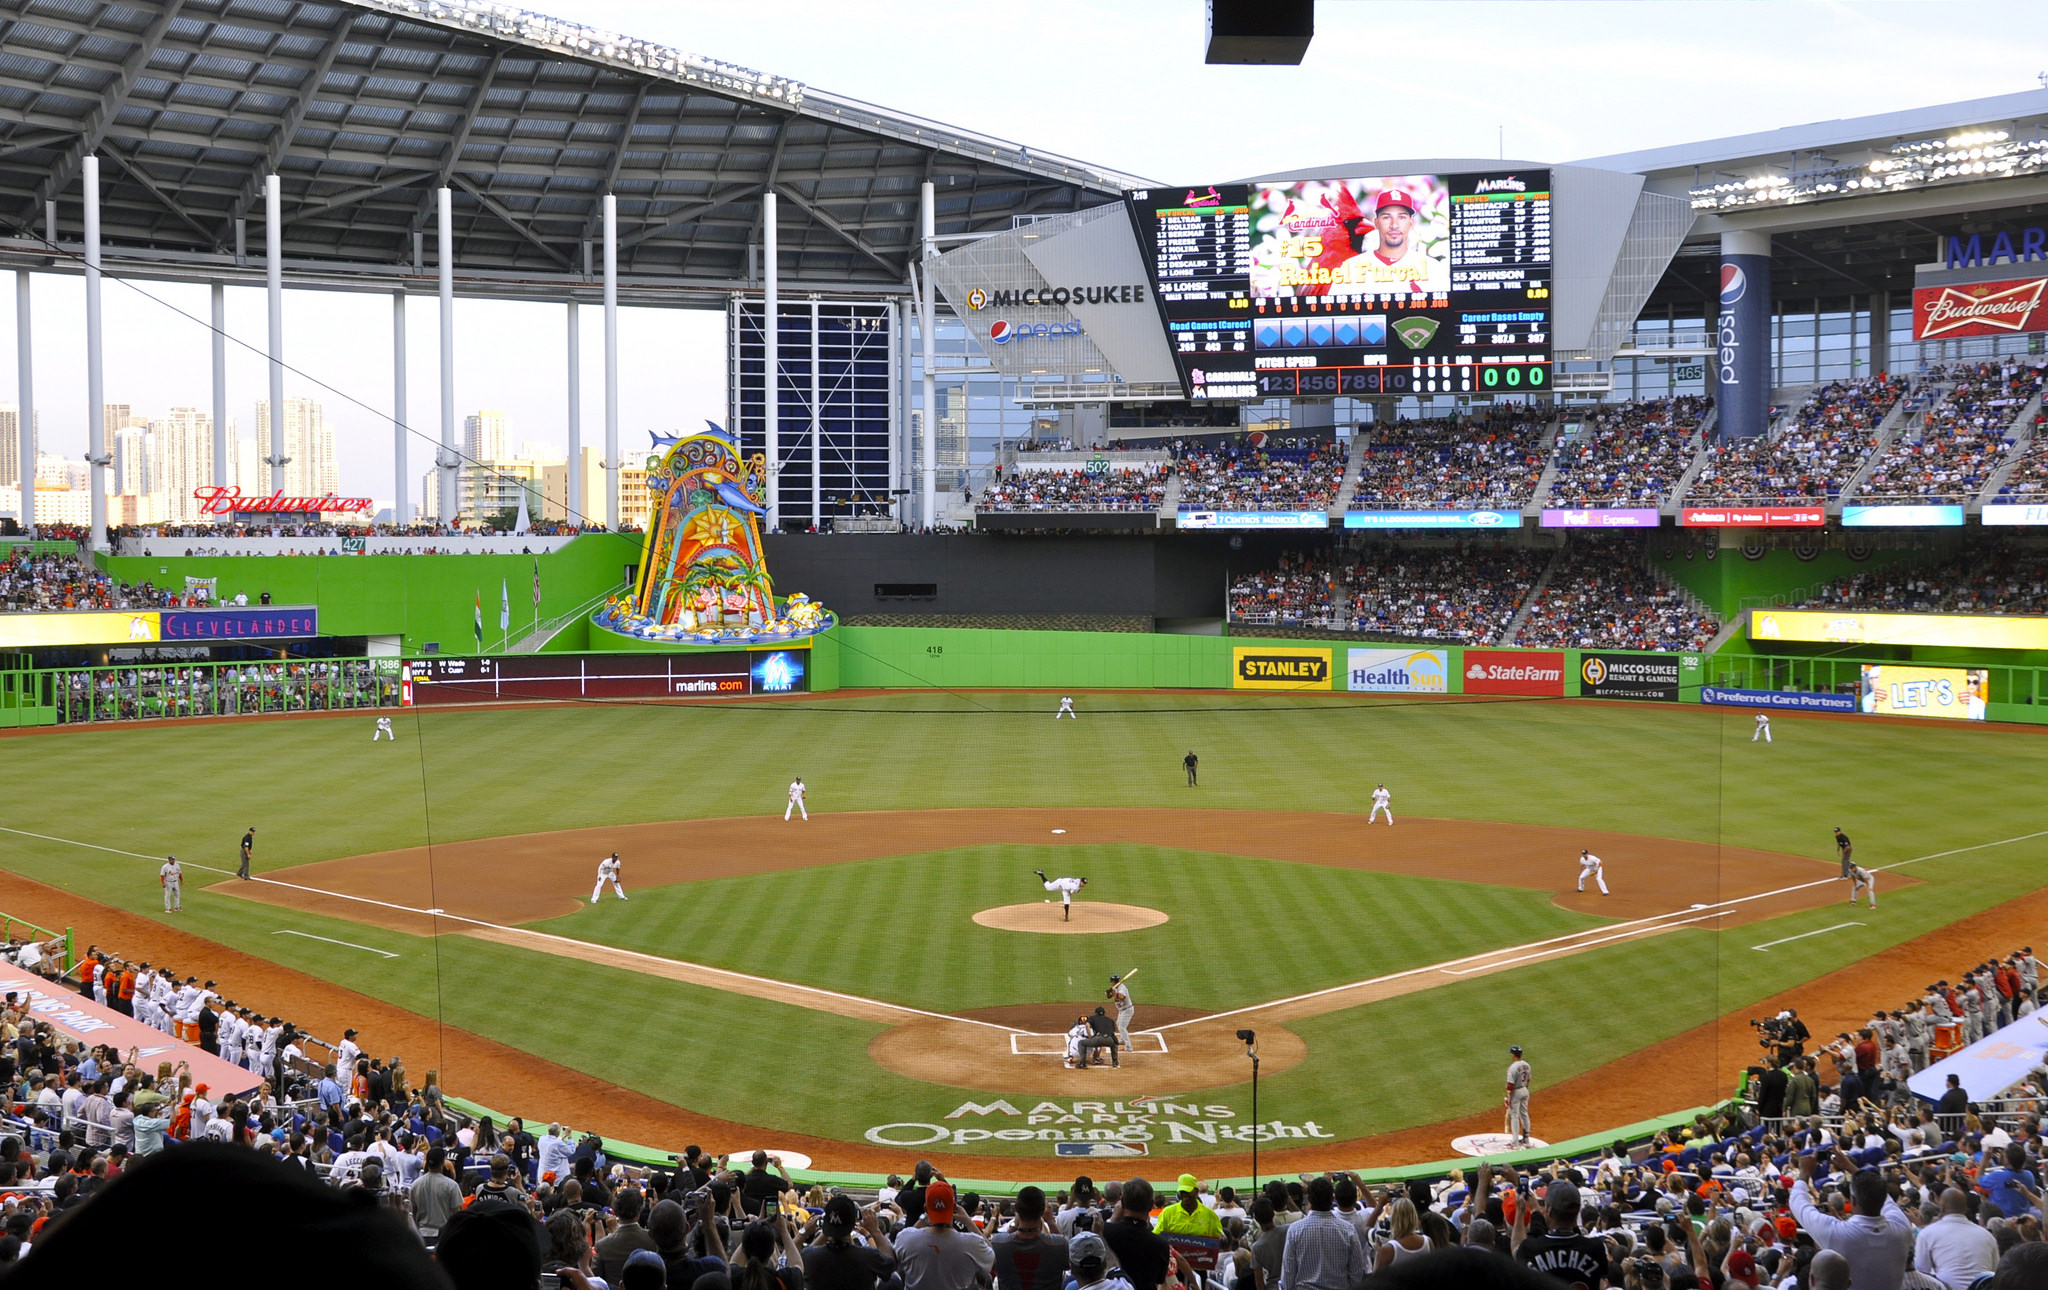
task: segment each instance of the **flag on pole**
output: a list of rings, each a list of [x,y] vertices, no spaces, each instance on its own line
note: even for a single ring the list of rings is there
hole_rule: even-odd
[[[478,651],[480,655],[483,636],[483,617],[481,607],[480,588],[476,592],[474,610],[474,627]]]
[[[501,607],[499,619],[500,632],[508,631],[510,622],[509,581],[501,578]]]
[[[532,586],[533,606],[537,610],[541,602],[541,576],[537,556],[533,560],[533,582]]]

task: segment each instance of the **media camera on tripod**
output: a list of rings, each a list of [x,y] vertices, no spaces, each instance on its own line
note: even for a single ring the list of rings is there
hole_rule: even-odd
[[[1760,1020],[1753,1018],[1748,1022],[1758,1033],[1759,1046],[1772,1052],[1778,1064],[1785,1064],[1803,1055],[1805,1043],[1811,1036],[1806,1026],[1797,1017],[1796,1010],[1788,1008],[1771,1017]]]

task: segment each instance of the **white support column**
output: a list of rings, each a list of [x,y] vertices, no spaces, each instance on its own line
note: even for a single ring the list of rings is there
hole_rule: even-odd
[[[926,528],[936,527],[936,460],[935,307],[932,261],[936,255],[935,210],[935,185],[927,181],[921,187],[922,264],[921,268],[919,312],[923,364],[922,383],[923,410],[921,419],[922,493],[921,520]]]
[[[579,527],[588,522],[584,509],[581,451],[581,396],[580,313],[578,301],[567,301],[567,434],[568,438],[565,504],[565,517],[568,522]]]
[[[285,489],[286,446],[284,401],[283,328],[281,277],[281,179],[272,173],[265,180],[266,232],[266,269],[268,300],[269,411],[270,427],[270,481],[274,494]]]
[[[33,352],[31,318],[31,275],[27,269],[17,270],[17,391],[20,480],[20,512],[18,519],[24,531],[32,531],[34,524],[34,499],[36,462],[35,431],[36,421],[33,388]]]
[[[224,283],[216,282],[211,285],[211,319],[212,435],[213,463],[210,482],[216,487],[226,488],[230,482],[228,425],[229,419],[226,372],[226,320]]]
[[[617,216],[615,195],[605,194],[603,209],[603,242],[605,437],[604,464],[606,472],[606,525],[615,532],[620,526],[619,471],[617,288]]]
[[[393,292],[393,375],[394,491],[393,522],[402,525],[408,521],[409,494],[408,467],[409,428],[406,313],[406,298],[403,291]]]
[[[763,313],[762,318],[764,350],[764,450],[766,462],[766,491],[769,533],[778,531],[781,523],[780,477],[782,460],[779,431],[780,358],[779,353],[779,250],[777,194],[771,189],[763,194],[762,220],[765,244]]]
[[[97,156],[87,155],[83,163],[84,233],[86,267],[86,299],[89,497],[91,526],[89,544],[94,551],[105,549],[107,512],[106,466],[110,459],[106,451],[102,351],[101,270],[99,187],[99,162]]]
[[[460,459],[457,453],[454,392],[454,351],[452,193],[448,187],[437,190],[439,331],[440,345],[440,397],[441,445],[437,455],[438,522],[447,526],[455,523],[459,507],[457,471]]]

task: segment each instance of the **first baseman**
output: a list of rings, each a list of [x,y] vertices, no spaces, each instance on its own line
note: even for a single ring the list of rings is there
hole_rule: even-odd
[[[1576,891],[1583,893],[1588,875],[1592,876],[1597,883],[1599,891],[1604,895],[1610,894],[1604,880],[1604,867],[1601,858],[1582,848],[1580,863],[1581,868]]]
[[[1373,807],[1368,823],[1374,822],[1383,811],[1386,815],[1390,827],[1394,822],[1390,807],[1390,793],[1383,783],[1377,786],[1372,795]]]
[[[162,887],[165,912],[182,912],[182,869],[176,857],[172,854],[160,868],[160,883]]]
[[[1134,1051],[1130,1028],[1135,1014],[1135,1006],[1128,987],[1121,976],[1112,974],[1106,996],[1115,1003],[1117,1014],[1117,1039],[1125,1051]]]
[[[1868,895],[1869,907],[1874,910],[1877,906],[1875,891],[1875,877],[1873,872],[1860,866],[1852,864],[1849,866],[1852,888],[1848,903],[1853,906],[1856,902],[1859,891]]]
[[[1056,892],[1060,895],[1063,906],[1063,921],[1071,921],[1071,906],[1073,895],[1088,883],[1086,877],[1064,877],[1057,879],[1048,879],[1043,870],[1034,870],[1046,891]]]
[[[619,877],[622,866],[618,854],[614,852],[600,861],[597,872],[597,881],[590,898],[590,903],[597,903],[605,885],[608,881],[621,901],[627,899],[620,882]]]

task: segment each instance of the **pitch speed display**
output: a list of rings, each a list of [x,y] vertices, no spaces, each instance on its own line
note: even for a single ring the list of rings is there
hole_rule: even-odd
[[[1549,170],[1297,180],[1130,191],[1126,195],[1185,391],[1192,400],[1229,401],[1268,398],[1537,392],[1549,387],[1552,268]]]

